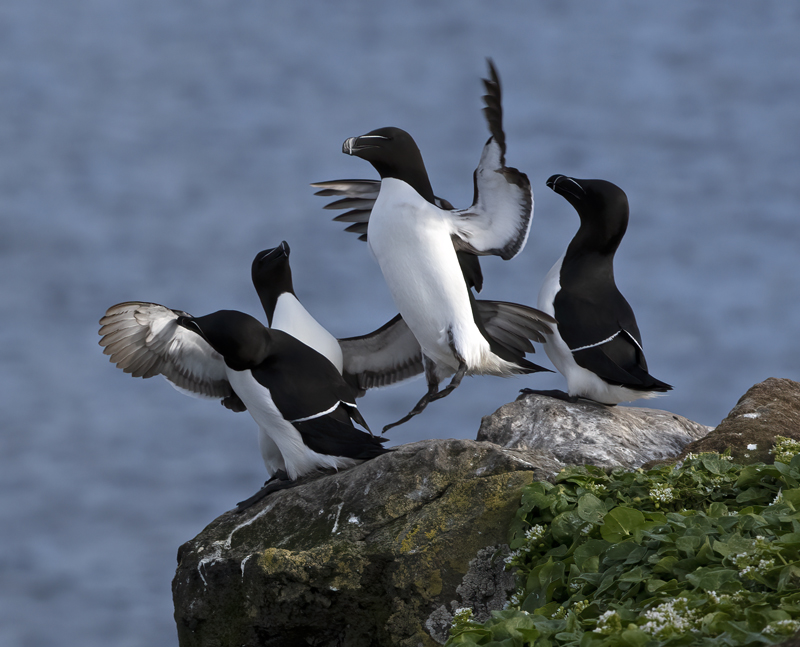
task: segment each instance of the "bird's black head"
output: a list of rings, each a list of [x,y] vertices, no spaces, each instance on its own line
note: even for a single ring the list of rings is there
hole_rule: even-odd
[[[274,312],[278,297],[282,294],[287,293],[294,294],[291,270],[289,261],[290,249],[287,242],[283,241],[278,247],[265,250],[256,255],[251,267],[252,281],[261,301],[271,326]]]
[[[382,178],[395,178],[406,182],[427,200],[433,203],[434,196],[421,154],[417,145],[409,133],[401,129],[393,127],[383,127],[358,137],[349,137],[343,144],[342,149],[344,153],[362,158],[370,162]]]
[[[182,316],[178,318],[178,324],[200,336],[225,359],[226,364],[235,370],[245,370],[261,364],[269,355],[271,342],[269,331],[256,318],[238,311],[222,310],[202,317]]]
[[[629,207],[627,197],[622,189],[608,181],[592,179],[577,179],[561,175],[553,175],[547,180],[546,185],[567,200],[576,210],[581,220],[581,225],[576,238],[584,248],[591,249],[605,253],[612,253],[616,250],[626,231],[629,217]]]

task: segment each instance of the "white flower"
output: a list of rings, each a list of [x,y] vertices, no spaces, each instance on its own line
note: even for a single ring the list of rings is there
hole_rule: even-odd
[[[468,607],[463,607],[457,609],[454,613],[452,625],[455,626],[459,624],[463,624],[469,622],[473,616],[473,612],[472,608]]]
[[[534,543],[540,541],[544,536],[546,532],[546,528],[538,523],[530,528],[525,532],[525,537],[529,542]]]
[[[764,629],[764,633],[768,635],[781,635],[786,636],[796,633],[800,628],[800,621],[791,619],[787,620],[782,620],[776,621],[768,625]]]
[[[651,489],[649,493],[650,497],[655,501],[662,503],[669,503],[674,500],[673,489],[670,487],[663,484],[656,484]]]
[[[606,635],[610,635],[622,629],[621,619],[615,610],[610,609],[598,617],[596,626],[593,631],[600,634]]]
[[[686,598],[675,598],[659,605],[645,612],[643,617],[649,621],[639,627],[654,637],[667,637],[672,634],[679,634],[697,630],[696,624],[700,619],[697,611],[689,610]]]
[[[755,450],[757,449],[757,445],[755,444],[748,444],[747,447],[748,450]]]

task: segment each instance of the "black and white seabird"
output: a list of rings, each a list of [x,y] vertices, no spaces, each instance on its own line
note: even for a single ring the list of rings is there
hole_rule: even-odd
[[[554,175],[547,180],[547,186],[565,198],[577,210],[581,226],[564,254],[547,274],[538,297],[538,308],[556,317],[557,322],[547,339],[545,351],[557,369],[567,379],[569,399],[584,398],[610,405],[642,398],[650,398],[671,390],[671,386],[649,375],[638,326],[632,309],[615,284],[613,264],[615,254],[627,228],[629,213],[628,197],[619,187],[607,181],[576,179],[560,175]],[[522,389],[527,393],[539,393],[567,399],[565,392]]]
[[[507,261],[517,255],[526,243],[532,219],[533,197],[527,176],[516,169],[505,166],[505,138],[502,128],[501,90],[496,71],[490,61],[490,80],[483,81],[487,90],[485,112],[491,133],[474,174],[474,200],[470,208],[459,210],[438,207],[418,146],[408,133],[396,127],[381,128],[343,142],[343,152],[369,161],[381,176],[378,194],[367,218],[367,242],[380,267],[399,312],[421,346],[429,390],[406,417],[383,430],[402,423],[422,411],[429,402],[445,396],[458,386],[466,373],[505,376],[547,370],[525,359],[523,354],[489,334],[477,313],[471,287],[481,288],[478,255],[497,255]],[[530,325],[542,332],[548,331],[552,318],[533,309],[517,306]],[[451,382],[441,391],[437,390],[440,381],[453,374]]]
[[[423,371],[422,354],[418,343],[399,315],[380,328],[366,335],[337,339],[306,310],[295,294],[289,258],[290,250],[288,243],[284,240],[279,246],[259,253],[252,263],[252,280],[266,314],[270,327],[290,334],[328,358],[361,397],[367,389],[390,385],[419,374]]]
[[[110,307],[100,322],[100,344],[113,363],[135,377],[146,378],[161,374],[180,390],[196,396],[214,398],[238,397],[259,426],[259,446],[266,467],[272,477],[261,491],[238,506],[243,509],[273,491],[292,486],[297,479],[318,470],[347,468],[388,451],[381,444],[386,441],[354,428],[353,421],[368,429],[355,404],[355,394],[336,369],[324,356],[282,331],[269,329],[246,313],[224,310],[200,317],[152,303],[126,302]]]

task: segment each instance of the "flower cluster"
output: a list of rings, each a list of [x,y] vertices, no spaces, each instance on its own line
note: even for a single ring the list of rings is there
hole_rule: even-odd
[[[697,625],[701,618],[697,611],[689,608],[687,598],[679,597],[663,603],[645,612],[643,617],[648,621],[639,628],[654,637],[659,638],[682,634],[691,631],[698,631]]]
[[[764,632],[766,635],[777,636],[787,636],[792,635],[800,629],[800,621],[796,620],[789,619],[785,620],[781,620],[771,623],[764,628]]]
[[[456,629],[465,627],[470,623],[473,615],[473,610],[469,607],[463,607],[457,609],[454,613],[452,625]]]
[[[775,436],[775,444],[772,450],[775,457],[775,461],[787,464],[789,464],[794,456],[800,452],[800,441],[781,436]]]
[[[586,481],[582,486],[586,491],[599,497],[607,493],[607,487],[601,483],[597,483],[596,481]]]
[[[622,631],[622,621],[618,613],[613,610],[609,610],[598,616],[596,627],[592,630],[595,632],[604,635],[610,635]]]
[[[739,570],[740,577],[751,580],[755,580],[762,576],[775,567],[775,559],[771,555],[774,551],[768,540],[763,535],[759,535],[752,541],[752,547],[744,552],[737,553],[729,555],[727,559]]]
[[[544,537],[546,530],[544,526],[540,524],[536,524],[530,528],[525,532],[525,538],[531,543],[535,543],[539,541]]]
[[[673,488],[661,483],[655,483],[649,491],[650,498],[655,502],[667,504],[674,500]]]
[[[525,535],[526,544],[512,551],[504,559],[506,570],[520,565],[525,562],[527,555],[537,548],[544,537],[547,530],[543,525],[537,524],[526,530]]]

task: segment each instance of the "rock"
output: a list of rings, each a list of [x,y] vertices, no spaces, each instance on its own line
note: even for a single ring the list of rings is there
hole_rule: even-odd
[[[509,554],[509,550],[501,550],[499,555],[496,547],[490,547],[479,550],[474,559],[470,561],[469,569],[456,591],[461,601],[451,601],[449,611],[443,604],[426,619],[425,625],[430,635],[440,643],[446,642],[455,612],[462,607],[470,607],[473,612],[472,619],[477,622],[483,622],[491,617],[491,611],[503,608],[510,594],[515,588],[515,576],[511,571],[507,571],[499,559]]]
[[[502,608],[514,584],[513,575],[504,569],[508,528],[518,508],[522,488],[534,480],[552,479],[567,463],[633,468],[647,461],[676,455],[688,443],[707,434],[708,428],[663,411],[597,405],[587,402],[571,404],[543,396],[527,395],[484,418],[477,440],[430,440],[397,447],[392,452],[340,473],[311,479],[291,489],[276,492],[242,514],[226,513],[181,547],[173,591],[180,646],[189,647],[232,645],[291,647],[297,645],[365,647],[375,645],[426,647],[445,642],[455,610],[469,606],[478,621],[488,618],[491,610]]]
[[[563,464],[587,464],[610,468],[636,468],[650,461],[676,456],[687,444],[703,437],[713,429],[668,412],[651,409],[616,406],[612,407],[583,400],[572,403],[537,394],[527,394],[519,397],[515,402],[504,405],[493,414],[483,418],[477,438],[509,448],[547,452]]]
[[[428,632],[445,639],[448,609],[473,603],[486,609],[501,607],[510,584],[502,562],[509,525],[518,507],[522,486],[557,473],[561,466],[552,457],[532,451],[501,448],[489,443],[463,440],[433,440],[409,444],[349,470],[273,494],[243,514],[225,513],[180,549],[173,591],[180,646],[234,645],[291,647],[297,645],[365,647],[369,645],[430,646],[438,644]]]
[[[679,457],[683,458],[687,453],[716,452],[721,453],[729,449],[735,461],[745,463],[774,461],[771,452],[775,436],[783,436],[800,440],[800,383],[784,378],[770,378],[751,387],[741,398],[725,419],[707,436],[686,446]]]

